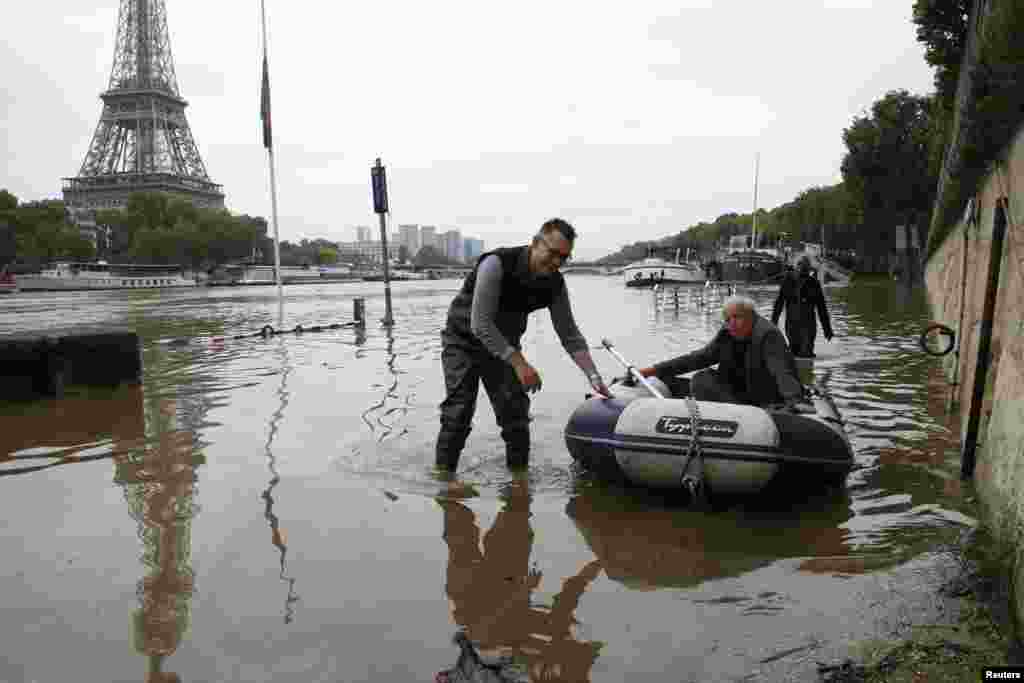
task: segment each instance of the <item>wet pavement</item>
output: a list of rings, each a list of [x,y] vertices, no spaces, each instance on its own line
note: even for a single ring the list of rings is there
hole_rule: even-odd
[[[460,657],[452,635],[464,630],[487,656],[505,656],[537,681],[815,681],[817,663],[845,657],[858,639],[897,636],[916,624],[955,618],[934,591],[957,568],[946,548],[975,523],[971,493],[956,479],[957,429],[943,414],[946,387],[937,361],[919,351],[917,337],[929,320],[922,296],[885,281],[827,289],[837,339],[819,343],[813,378],[828,385],[845,417],[859,466],[842,489],[801,500],[740,502],[725,510],[689,509],[657,495],[605,485],[573,469],[561,432],[587,387],[542,313],[533,316],[523,348],[545,381],[532,406],[533,456],[526,476],[510,475],[490,406],[482,399],[455,485],[435,479],[432,463],[442,389],[439,330],[458,281],[393,283],[395,327],[377,325],[385,310],[380,282],[287,286],[281,305],[273,288],[200,289],[184,292],[22,293],[0,302],[0,334],[81,324],[128,326],[142,336],[145,373],[141,386],[71,389],[64,399],[0,405],[0,537],[5,550],[0,569],[0,681],[430,681]],[[626,290],[619,279],[571,274],[568,279],[578,324],[593,346],[607,336],[627,359],[644,365],[694,347],[712,336],[718,312],[689,307],[655,312],[649,291]],[[365,297],[369,326],[238,340],[268,324],[288,328],[351,321],[354,297]],[[623,372],[607,352],[593,351],[606,378]],[[768,313],[774,289],[749,290]]]

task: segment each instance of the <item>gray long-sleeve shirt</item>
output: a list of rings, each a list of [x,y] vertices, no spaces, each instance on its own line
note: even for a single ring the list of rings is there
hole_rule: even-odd
[[[503,272],[502,259],[493,254],[485,258],[478,266],[470,316],[470,329],[490,353],[506,361],[516,350],[500,332],[495,322],[495,317],[498,310]],[[588,348],[586,341],[577,327],[571,309],[567,289],[563,287],[552,301],[549,310],[553,326],[565,350],[570,354]]]

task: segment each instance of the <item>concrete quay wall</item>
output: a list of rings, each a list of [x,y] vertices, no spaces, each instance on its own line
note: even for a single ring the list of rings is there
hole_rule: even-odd
[[[946,356],[946,372],[953,386],[953,409],[959,411],[965,434],[976,380],[985,382],[973,479],[986,519],[1007,553],[1013,571],[1014,607],[1018,625],[1024,625],[1024,224],[1024,129],[1020,130],[1010,147],[1007,159],[994,166],[958,224],[925,265],[925,286],[934,320],[957,331],[957,352]],[[1000,258],[1000,269],[994,310],[988,372],[983,379],[976,377],[986,295],[990,286],[989,273],[994,234],[1000,211],[1006,221]]]
[[[65,386],[70,384],[115,385],[125,381],[136,382],[141,381],[143,368],[140,339],[136,333],[130,330],[90,329],[79,328],[68,330],[56,330],[45,333],[28,333],[0,336],[0,400],[30,400],[42,397],[63,397]]]

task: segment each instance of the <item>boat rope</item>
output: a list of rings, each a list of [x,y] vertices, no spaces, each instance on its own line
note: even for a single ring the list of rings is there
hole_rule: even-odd
[[[686,402],[690,418],[691,436],[686,456],[687,458],[682,471],[680,482],[682,488],[690,493],[693,500],[699,495],[701,488],[701,479],[700,475],[703,468],[702,449],[699,430],[700,420],[700,414],[699,405],[690,393],[686,398]],[[697,459],[697,476],[689,473],[691,463]]]

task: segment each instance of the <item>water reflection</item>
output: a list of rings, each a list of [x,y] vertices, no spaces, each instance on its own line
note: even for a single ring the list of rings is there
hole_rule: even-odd
[[[286,341],[279,339],[275,353],[281,361],[280,384],[275,392],[278,399],[278,406],[271,416],[264,452],[271,477],[266,488],[260,496],[265,502],[264,517],[268,522],[271,533],[271,543],[279,553],[279,578],[288,585],[284,606],[284,623],[289,624],[293,621],[295,606],[299,599],[295,591],[295,578],[288,576],[286,570],[286,561],[288,549],[284,530],[280,526],[279,518],[273,511],[275,502],[272,494],[274,489],[281,482],[276,467],[276,458],[273,452],[272,445],[289,402],[290,393],[287,387],[288,379],[294,369],[289,361]]]
[[[362,347],[365,345],[367,338],[366,330],[365,326],[357,325],[353,327],[355,335],[354,344],[358,347]],[[358,352],[357,353],[357,357],[359,357]]]
[[[181,680],[176,674],[162,671],[165,660],[176,651],[190,625],[191,601],[195,589],[193,571],[190,563],[192,520],[198,512],[197,469],[205,460],[194,431],[177,429],[178,412],[175,400],[161,399],[152,407],[150,428],[153,438],[146,447],[115,457],[115,482],[122,486],[130,513],[138,524],[138,535],[143,544],[142,563],[146,573],[138,583],[136,593],[141,607],[132,616],[134,649],[148,658],[146,683],[161,683]]]
[[[599,561],[587,562],[577,574],[566,579],[549,606],[535,602],[531,597],[541,583],[542,573],[531,561],[534,536],[530,521],[531,495],[527,481],[515,480],[503,488],[500,496],[502,507],[483,539],[473,511],[458,500],[441,497],[436,499],[444,514],[443,536],[448,548],[446,590],[452,606],[453,618],[482,653],[494,657],[509,657],[520,667],[528,670],[533,680],[587,681],[601,646],[598,642],[577,640],[574,631],[577,624],[574,614],[584,592],[602,570]]]
[[[395,368],[397,356],[394,348],[395,342],[392,326],[385,326],[386,339],[385,348],[385,368],[389,376],[387,385],[373,384],[374,389],[383,388],[383,395],[362,412],[361,416],[363,421],[375,436],[375,441],[379,443],[392,436],[399,437],[408,432],[406,428],[394,435],[394,420],[399,417],[404,416],[409,410],[410,395],[406,392],[404,397],[398,392],[400,371]],[[401,400],[402,404],[389,406],[389,401]]]
[[[847,556],[851,553],[843,523],[852,517],[851,502],[844,492],[836,491],[795,503],[772,500],[750,501],[728,510],[704,511],[673,504],[659,496],[596,483],[581,488],[566,506],[566,512],[601,563],[608,578],[638,590],[693,587],[706,580],[742,575],[783,558]]]
[[[144,417],[141,384],[124,384],[117,387],[73,387],[62,399],[47,399],[17,404],[17,418],[5,419],[0,434],[0,462],[6,460],[19,465],[0,469],[0,476],[28,473],[70,463],[109,458],[113,456],[112,450],[133,448],[139,445],[144,436]]]

